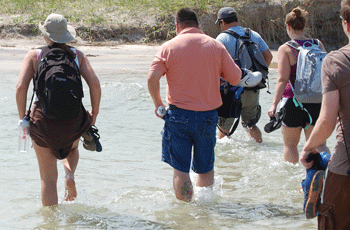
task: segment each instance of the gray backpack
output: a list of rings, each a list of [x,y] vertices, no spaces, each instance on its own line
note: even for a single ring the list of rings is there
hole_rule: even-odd
[[[258,71],[262,73],[262,80],[258,85],[254,87],[244,88],[246,90],[256,90],[261,89],[266,87],[267,78],[268,72],[268,68],[265,60],[257,44],[251,40],[251,31],[248,27],[245,30],[245,35],[242,36],[231,30],[227,30],[222,32],[231,35],[236,38],[236,43],[235,56],[231,58],[233,58],[235,62],[240,68],[244,68],[252,71],[253,72]]]
[[[294,96],[299,102],[304,103],[322,103],[322,95],[321,72],[322,62],[327,54],[327,53],[320,48],[318,39],[313,39],[312,42],[306,42],[312,45],[306,48],[304,43],[303,47],[294,41],[289,41],[285,44],[295,49],[299,50],[297,61],[296,80],[295,79],[294,90],[292,86]]]

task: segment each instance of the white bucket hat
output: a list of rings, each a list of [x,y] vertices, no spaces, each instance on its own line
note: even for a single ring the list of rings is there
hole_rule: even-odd
[[[54,42],[59,43],[67,43],[75,39],[76,33],[75,29],[72,26],[68,25],[66,20],[64,16],[59,14],[51,14],[46,18],[45,22],[40,22],[39,25],[39,29],[45,37],[46,37]]]

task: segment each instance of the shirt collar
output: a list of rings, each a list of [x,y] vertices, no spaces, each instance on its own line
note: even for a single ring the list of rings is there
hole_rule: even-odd
[[[185,28],[177,35],[192,33],[198,33],[203,34],[203,33],[200,29],[193,27],[187,27],[189,28]]]

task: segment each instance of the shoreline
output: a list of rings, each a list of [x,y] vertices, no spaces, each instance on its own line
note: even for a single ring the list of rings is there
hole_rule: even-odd
[[[113,42],[109,42],[93,44],[82,42],[77,40],[69,44],[80,49],[89,57],[94,57],[94,54],[90,54],[83,51],[87,51],[91,53],[98,53],[98,56],[103,56],[104,52],[111,49],[118,50],[118,52],[113,52],[113,55],[117,55],[115,58],[117,59],[121,58],[129,53],[131,55],[136,55],[138,51],[142,50],[142,53],[146,53],[152,57],[146,57],[152,60],[158,49],[161,44],[142,44],[124,43],[122,44]],[[0,40],[0,49],[9,50],[20,50],[26,53],[30,50],[45,45],[44,39],[40,35],[39,37],[35,37],[23,39],[4,39]],[[273,57],[272,61],[269,68],[277,68],[278,58],[276,49],[270,49],[272,53]],[[1,56],[0,54],[0,59],[4,59],[6,55],[3,51]],[[118,55],[123,56],[118,57]]]

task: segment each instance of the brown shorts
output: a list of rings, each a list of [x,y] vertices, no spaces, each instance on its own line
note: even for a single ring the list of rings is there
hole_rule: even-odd
[[[332,173],[328,170],[326,178],[324,193],[323,198],[323,203],[321,203],[319,208],[318,225],[318,229],[325,229],[330,230],[335,229],[339,230],[346,229],[350,229],[350,176],[340,175]]]
[[[73,144],[76,140],[80,138],[83,133],[87,131],[91,124],[91,120],[90,116],[83,106],[80,113],[78,117],[72,120],[68,121],[59,121],[47,119],[43,114],[40,106],[39,102],[35,102],[31,113],[30,126],[30,135],[33,141],[38,145],[46,148],[50,148],[57,159],[62,159],[66,158],[69,154],[71,150]]]

